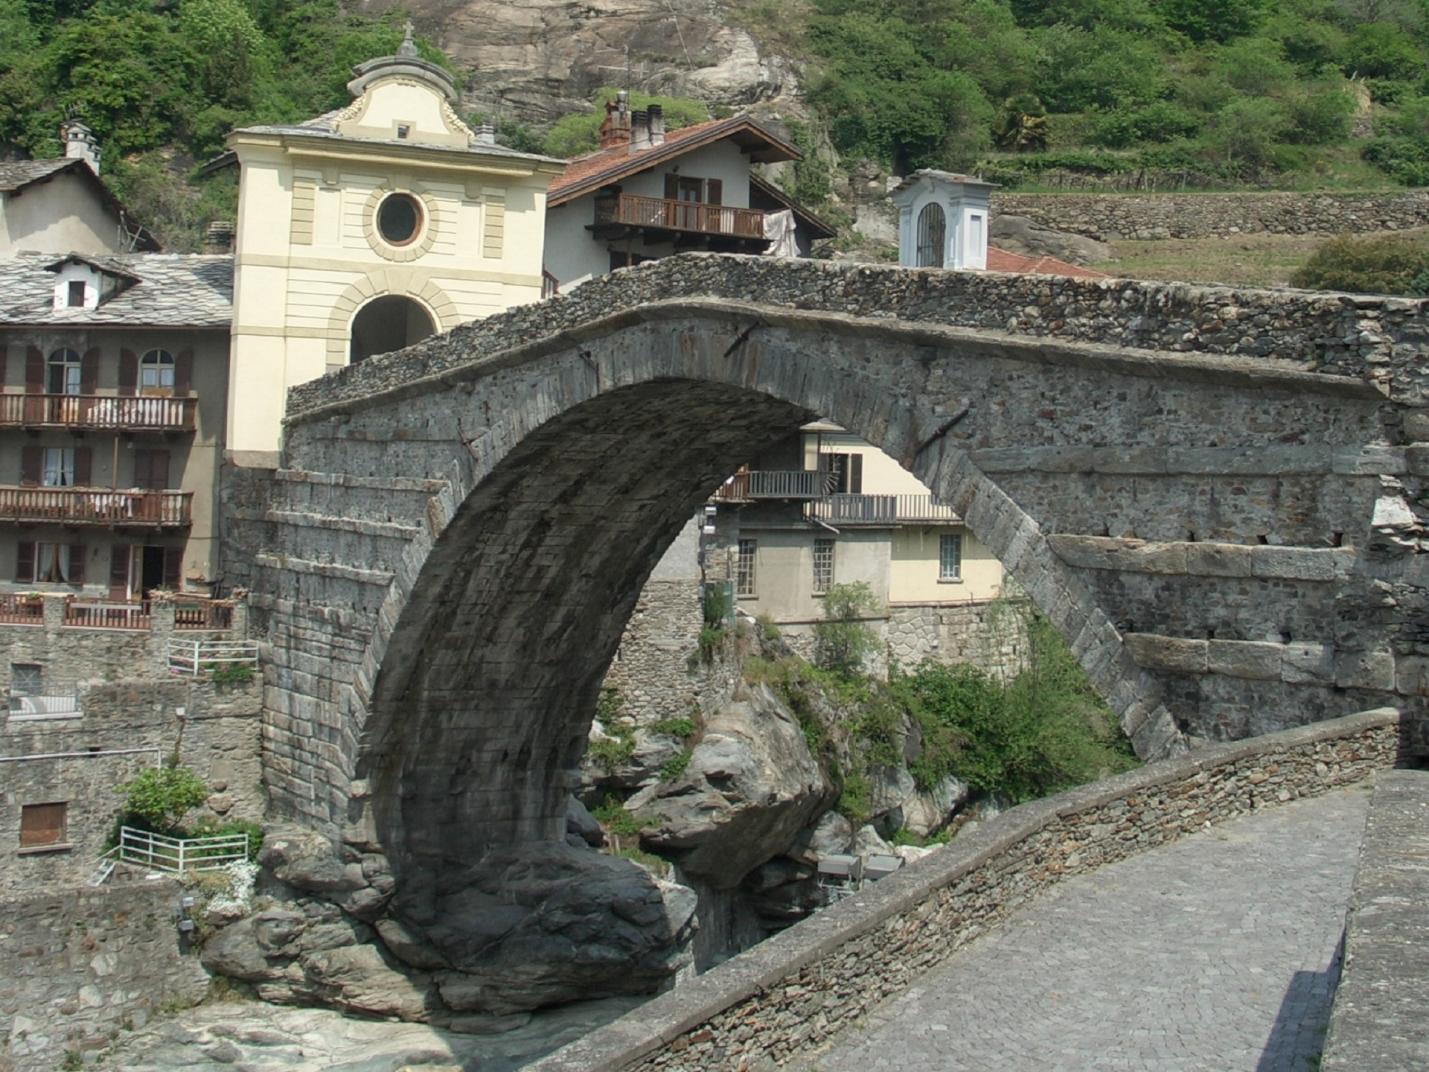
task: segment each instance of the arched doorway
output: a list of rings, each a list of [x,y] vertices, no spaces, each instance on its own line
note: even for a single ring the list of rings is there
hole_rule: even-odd
[[[946,236],[946,219],[942,207],[936,203],[926,204],[918,215],[917,227],[916,267],[943,267],[945,262]]]
[[[434,333],[436,329],[432,316],[416,301],[402,295],[389,295],[376,298],[359,310],[352,321],[349,350],[349,363],[355,364],[377,354],[398,350],[413,344]]]

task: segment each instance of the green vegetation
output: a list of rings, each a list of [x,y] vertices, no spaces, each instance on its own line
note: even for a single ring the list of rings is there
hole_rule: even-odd
[[[655,734],[663,734],[686,740],[694,737],[699,729],[699,723],[695,717],[678,717],[659,720],[650,724],[647,728],[648,732]]]
[[[1291,279],[1296,285],[1307,288],[1429,297],[1429,234],[1416,238],[1361,238],[1344,236],[1325,241]]]
[[[864,623],[863,619],[876,615],[880,608],[868,584],[864,582],[831,585],[824,596],[823,611],[825,620],[816,623],[813,628],[815,641],[815,660],[820,667],[846,677],[861,673],[865,659],[877,648],[877,637]]]
[[[680,777],[688,767],[692,757],[692,749],[687,747],[683,749],[663,765],[659,772],[660,781],[671,781]]]
[[[615,99],[619,87],[602,87],[591,94],[592,111],[564,116],[550,128],[542,143],[544,151],[555,156],[572,158],[599,148],[599,130],[605,118],[605,103]],[[708,107],[696,100],[647,94],[639,91],[629,91],[629,105],[632,110],[644,109],[653,103],[662,107],[667,132],[711,119]]]
[[[210,679],[216,686],[225,687],[246,685],[252,681],[254,676],[254,668],[251,664],[239,663],[213,664],[206,668]]]
[[[208,788],[198,776],[184,766],[162,766],[145,770],[132,781],[118,787],[118,791],[125,795],[123,823],[156,832],[178,836],[179,822],[187,812],[203,804],[209,794]]]

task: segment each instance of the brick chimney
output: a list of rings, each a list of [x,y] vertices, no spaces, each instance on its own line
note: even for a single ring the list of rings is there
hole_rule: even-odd
[[[100,169],[100,149],[92,131],[87,125],[76,120],[70,120],[61,125],[61,137],[65,147],[65,157],[84,159],[89,165],[92,171],[97,175]]]
[[[665,124],[662,105],[652,104],[648,106],[649,128],[649,138],[651,146],[659,146],[665,142]]]
[[[628,104],[628,94],[622,89],[617,95],[617,99],[606,103],[606,116],[601,126],[599,135],[601,148],[606,149],[629,144],[631,137],[631,120]]]
[[[630,113],[631,121],[631,133],[630,148],[632,152],[645,149],[651,147],[650,114],[644,110],[638,110]]]

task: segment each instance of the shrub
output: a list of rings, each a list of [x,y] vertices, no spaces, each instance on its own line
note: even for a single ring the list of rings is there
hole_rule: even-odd
[[[864,660],[877,648],[877,637],[860,619],[879,613],[879,605],[867,583],[855,582],[850,584],[831,585],[825,595],[823,609],[825,620],[814,624],[816,664],[822,668],[843,676],[856,675],[862,671]]]
[[[1362,238],[1342,236],[1327,241],[1317,248],[1307,263],[1291,277],[1293,285],[1317,289],[1416,296],[1429,296],[1429,247],[1401,238]]]
[[[573,157],[599,148],[599,131],[606,115],[604,104],[616,98],[618,90],[612,87],[601,87],[591,95],[592,107],[590,111],[564,116],[553,125],[544,139],[543,148],[547,154],[559,157]],[[711,116],[703,102],[686,98],[660,96],[636,91],[629,91],[629,107],[633,110],[643,110],[653,103],[662,106],[667,130],[674,130],[708,120]]]
[[[1372,78],[1407,79],[1422,75],[1425,59],[1424,54],[1411,37],[1398,27],[1385,22],[1368,22],[1357,26],[1350,34],[1343,66],[1346,74]]]
[[[118,787],[125,797],[123,821],[129,825],[138,825],[158,833],[181,833],[178,823],[185,813],[203,804],[209,794],[209,789],[201,779],[185,766],[164,766],[147,769],[132,781]]]
[[[692,757],[692,750],[686,747],[665,763],[661,768],[659,775],[661,781],[673,781],[682,775],[688,767]]]

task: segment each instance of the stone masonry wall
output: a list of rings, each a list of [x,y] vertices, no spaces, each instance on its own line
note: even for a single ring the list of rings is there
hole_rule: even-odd
[[[698,639],[703,623],[700,582],[696,580],[648,581],[622,636],[619,651],[606,676],[605,687],[618,691],[623,713],[641,724],[689,716],[691,708],[698,705],[702,691],[701,677],[691,672],[688,661],[698,651]]]
[[[142,1027],[160,1008],[197,1004],[207,991],[208,977],[195,956],[184,949],[175,925],[181,892],[177,881],[163,880],[39,893],[0,901],[0,948],[6,951],[0,977],[0,1072],[50,1072],[70,1065],[68,1055],[104,1048],[119,1030]]]
[[[1136,195],[995,193],[992,204],[994,214],[1023,215],[1045,226],[1102,240],[1223,237],[1252,233],[1299,234],[1359,234],[1429,226],[1429,190],[1413,190],[1396,192],[1296,193],[1264,192]]]
[[[1017,608],[994,600],[956,604],[902,605],[891,608],[886,630],[889,658],[905,668],[912,667],[927,658],[949,665],[968,663],[1000,679],[1008,680],[1025,668],[1029,654],[1025,620]]]
[[[1012,809],[893,876],[825,910],[529,1067],[531,1072],[702,1072],[783,1066],[864,1014],[1062,877],[1092,869],[1252,810],[1352,784],[1394,764],[1400,753],[1400,719],[1394,709],[1380,709],[1248,741],[1219,746]]]

